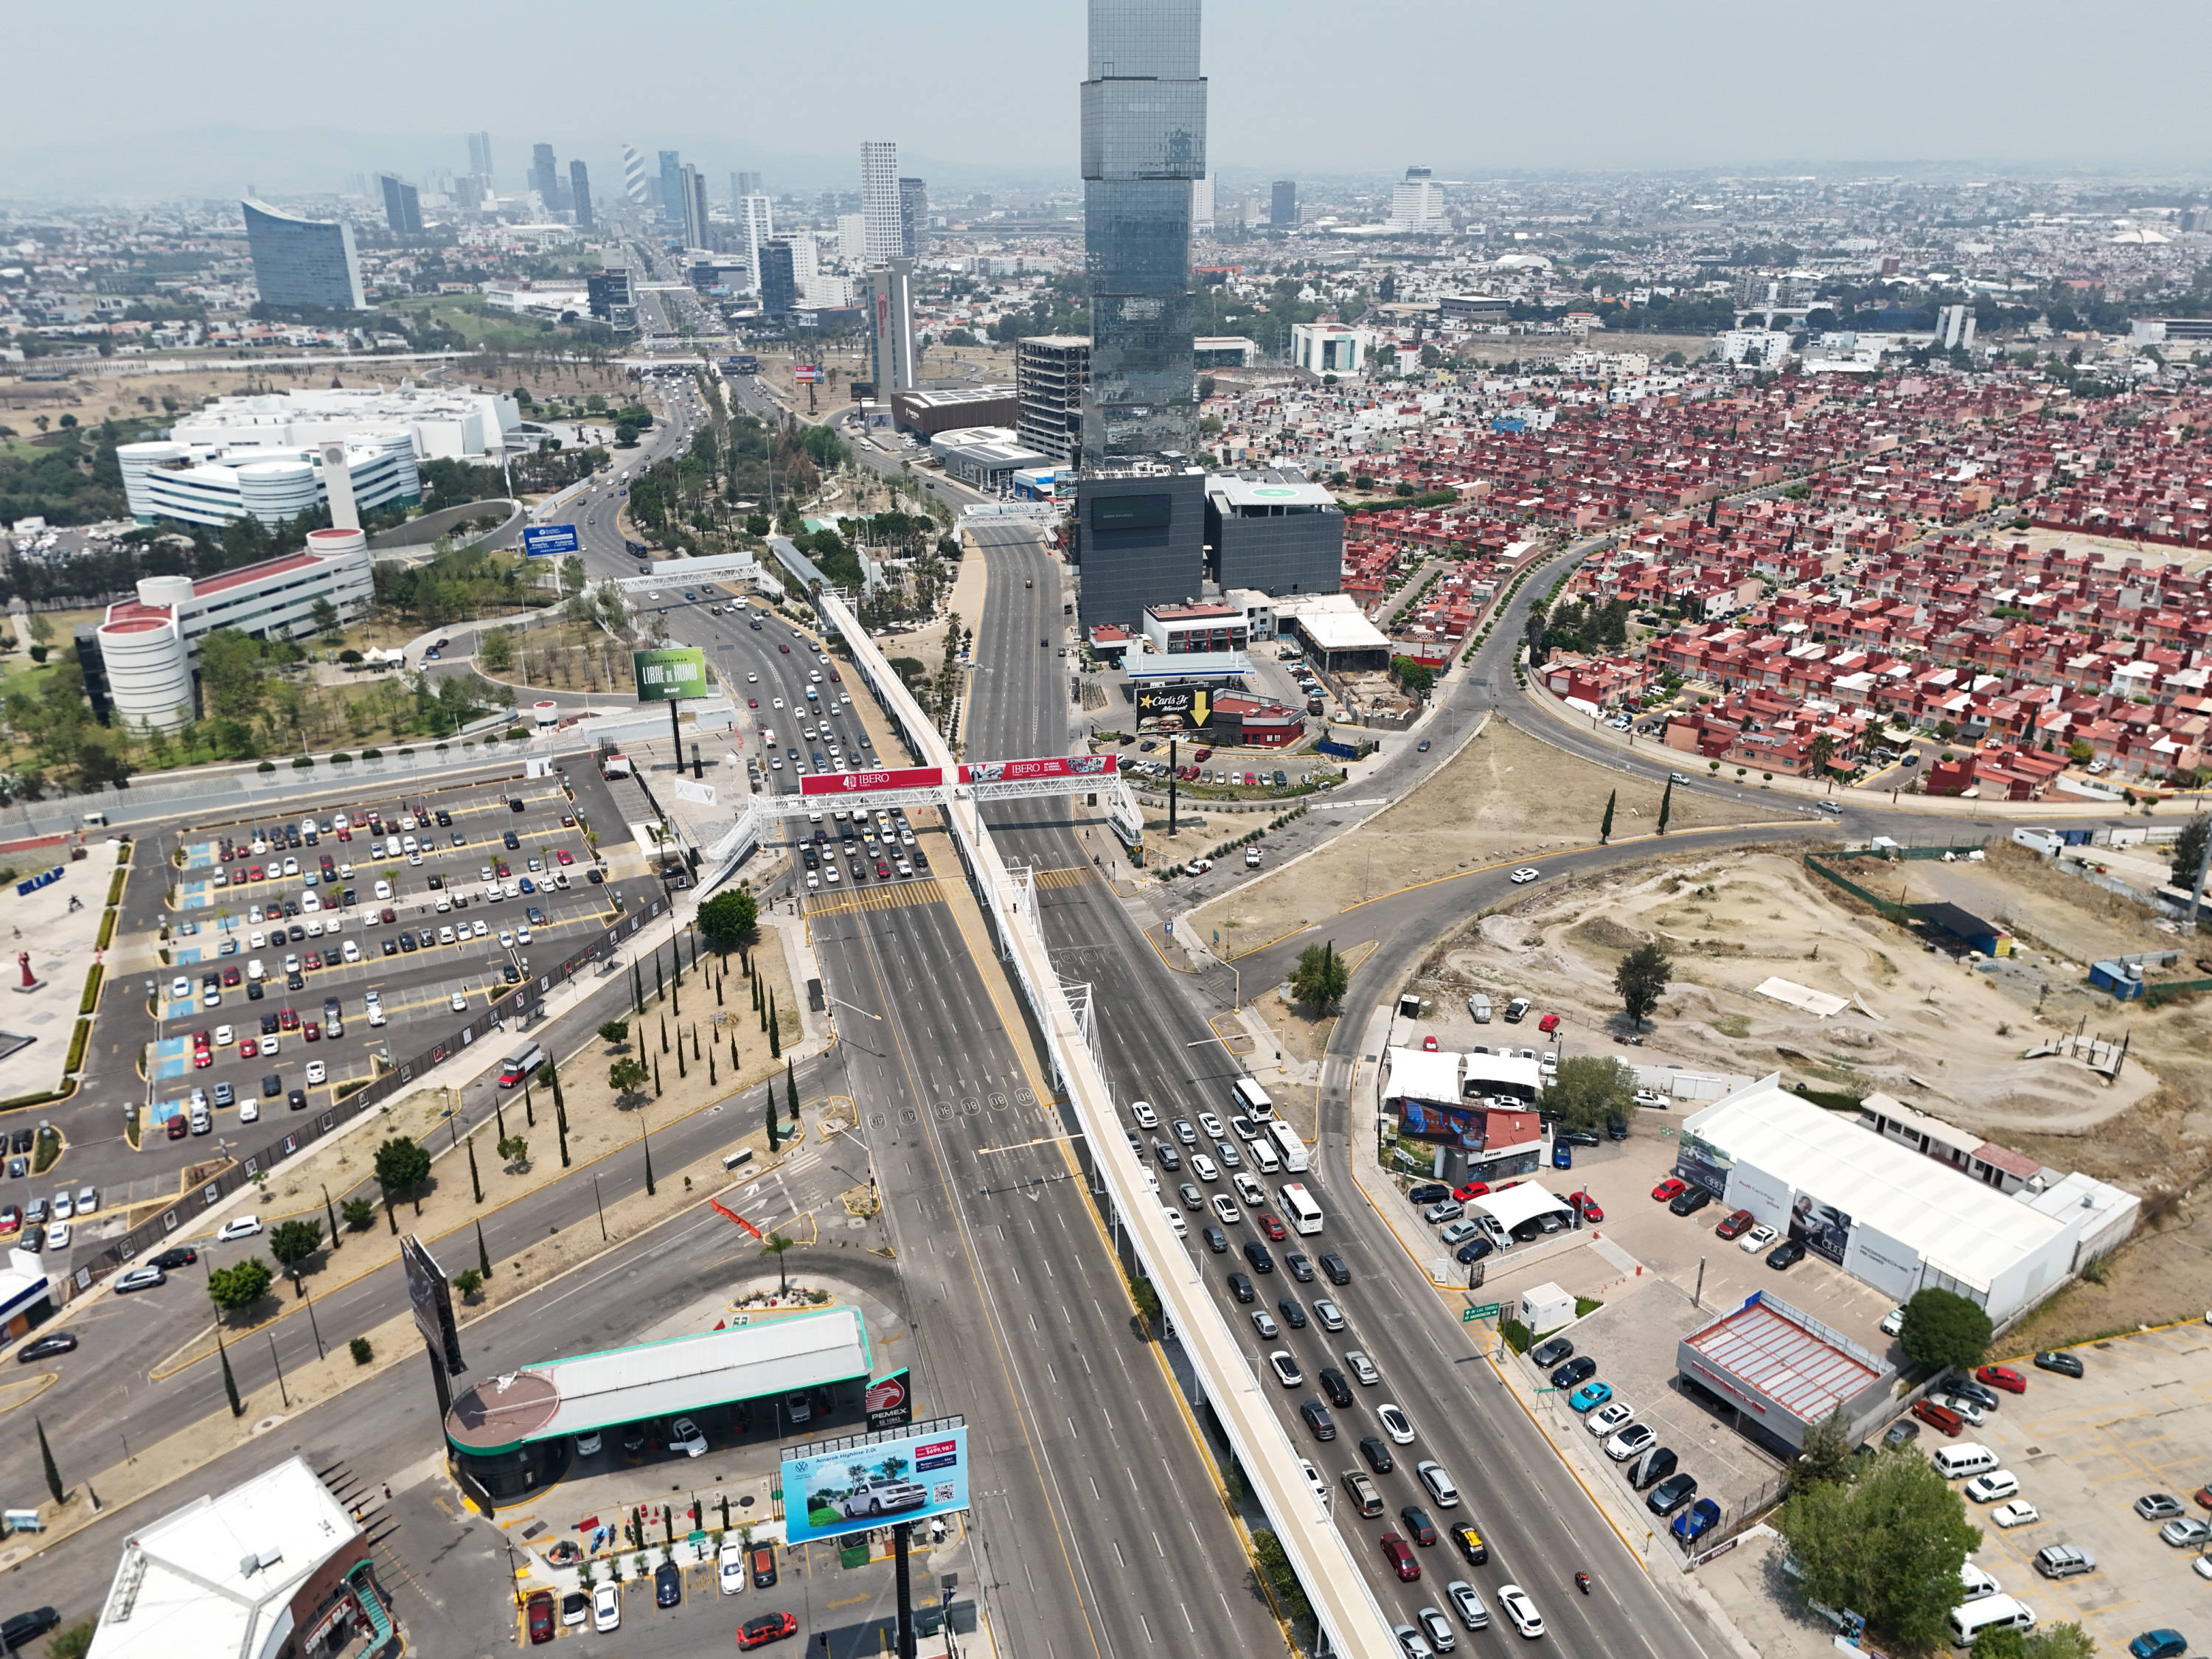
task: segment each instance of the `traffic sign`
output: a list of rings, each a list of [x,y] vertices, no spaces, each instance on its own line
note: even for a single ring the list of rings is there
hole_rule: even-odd
[[[1470,1305],[1462,1310],[1462,1322],[1472,1322],[1483,1319],[1495,1317],[1499,1314],[1501,1304],[1493,1303],[1486,1304]]]

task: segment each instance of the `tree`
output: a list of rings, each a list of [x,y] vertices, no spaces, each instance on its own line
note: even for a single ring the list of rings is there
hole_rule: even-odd
[[[1980,1540],[1980,1532],[1967,1518],[1962,1500],[1922,1455],[1903,1449],[1862,1461],[1850,1480],[1816,1484],[1791,1496],[1773,1522],[1805,1571],[1802,1589],[1811,1600],[1860,1612],[1887,1639],[1883,1644],[1917,1651],[1932,1651],[1944,1641],[1946,1616],[1964,1597],[1958,1569]]]
[[[323,1241],[323,1223],[316,1220],[297,1218],[279,1223],[270,1235],[270,1250],[286,1272],[295,1276],[295,1289],[305,1294],[297,1279],[299,1266],[320,1248]]]
[[[208,1274],[208,1290],[217,1308],[225,1312],[236,1312],[257,1304],[268,1295],[275,1275],[267,1262],[257,1258],[246,1258],[228,1267],[212,1268]]]
[[[1813,738],[1808,746],[1808,757],[1815,776],[1826,776],[1836,748],[1835,738],[1827,732],[1818,732]]]
[[[1978,1636],[1972,1650],[1972,1659],[2091,1659],[2095,1650],[2094,1642],[2077,1621],[2045,1626],[2026,1633],[2012,1628],[1993,1628]]]
[[[1617,790],[1609,792],[1601,825],[1601,844],[1608,844],[1613,828],[1617,793]]]
[[[780,1026],[780,1018],[774,993],[770,991],[768,1000],[767,1014],[771,1058],[781,1056],[781,1042]]]
[[[1333,940],[1304,948],[1289,979],[1295,999],[1318,1013],[1325,1013],[1340,1000],[1348,988],[1349,969],[1334,955]]]
[[[787,1059],[786,1098],[787,1115],[794,1127],[799,1123],[799,1103],[793,1060]]]
[[[773,1154],[780,1148],[781,1138],[773,1084],[768,1089],[764,1113],[769,1152]]]
[[[1671,776],[1662,792],[1662,798],[1657,816],[1656,833],[1663,836],[1671,817],[1671,799],[1673,782]]]
[[[1540,1103],[1569,1129],[1592,1133],[1603,1127],[1608,1119],[1627,1120],[1635,1109],[1636,1079],[1634,1071],[1607,1055],[1577,1055],[1561,1060],[1553,1078],[1544,1087]]]
[[[339,631],[341,624],[340,616],[333,603],[326,598],[319,598],[312,604],[310,615],[313,629],[319,634],[333,635]]]
[[[54,1502],[59,1504],[64,1500],[65,1489],[60,1477],[56,1462],[43,1428],[42,1420],[34,1419],[46,1482]]]
[[[97,1619],[87,1619],[58,1632],[50,1638],[46,1650],[50,1659],[83,1659],[89,1651],[98,1623]]]
[[[785,1254],[793,1246],[794,1241],[779,1233],[772,1233],[762,1246],[760,1253],[772,1255],[776,1259],[779,1268],[781,1291],[787,1291],[788,1288],[787,1272],[784,1260]]]
[[[1965,1370],[1980,1363],[1994,1330],[1987,1312],[1975,1303],[1948,1291],[1931,1287],[1917,1292],[1905,1304],[1899,1343],[1908,1357],[1921,1365]]]
[[[222,1344],[220,1322],[216,1328],[220,1365],[228,1402],[234,1419],[243,1415],[245,1409],[228,1356],[227,1347]]]
[[[528,1153],[528,1141],[525,1136],[514,1135],[500,1139],[495,1149],[503,1160],[511,1167],[526,1166]]]
[[[415,1141],[404,1136],[391,1136],[378,1146],[374,1158],[374,1174],[389,1205],[397,1196],[412,1197],[416,1215],[420,1215],[420,1186],[430,1174],[431,1158],[428,1152]]]
[[[1672,961],[1656,943],[1647,941],[1633,948],[1624,956],[1616,969],[1615,986],[1623,1000],[1625,1009],[1639,1030],[1656,1006],[1672,976]]]
[[[375,1210],[374,1202],[366,1198],[353,1198],[344,1200],[339,1208],[348,1228],[357,1231],[364,1230],[373,1224]]]
[[[2187,821],[2171,846],[2171,875],[2172,884],[2185,889],[2193,889],[2199,866],[2204,859],[2209,831],[2212,831],[2212,817],[2199,814]]]
[[[635,1057],[626,1057],[613,1063],[609,1069],[608,1077],[610,1085],[615,1091],[619,1100],[629,1099],[641,1091],[650,1075],[645,1065]]]
[[[1853,1461],[1853,1444],[1841,1406],[1807,1430],[1798,1458],[1787,1468],[1786,1474],[1792,1492],[1803,1491],[1815,1486],[1842,1481],[1849,1478]]]
[[[618,1048],[627,1042],[630,1024],[625,1019],[605,1022],[599,1027],[598,1035],[611,1048]]]
[[[483,1282],[483,1274],[477,1268],[468,1268],[455,1275],[452,1282],[456,1289],[460,1291],[465,1302],[473,1300]]]

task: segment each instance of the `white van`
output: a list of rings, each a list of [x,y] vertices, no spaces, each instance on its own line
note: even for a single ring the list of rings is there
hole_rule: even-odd
[[[1960,1574],[1965,1601],[1969,1602],[2002,1593],[2002,1586],[1996,1577],[1970,1561],[1961,1562]]]
[[[1269,1140],[1263,1137],[1249,1144],[1245,1153],[1261,1173],[1273,1175],[1280,1169],[1280,1159]]]
[[[1960,1480],[1996,1468],[2000,1460],[1994,1451],[1979,1443],[1962,1442],[1958,1444],[1937,1448],[1932,1454],[1931,1461],[1938,1474],[1948,1480]]]
[[[1971,1648],[1981,1632],[1993,1629],[2033,1630],[2037,1621],[2034,1613],[2027,1606],[2009,1595],[1996,1595],[1966,1601],[1951,1612],[1948,1618],[1953,1645],[1963,1649]]]
[[[1247,1115],[1257,1121],[1272,1118],[1274,1109],[1270,1097],[1249,1078],[1239,1078],[1232,1086],[1232,1109],[1235,1114]]]

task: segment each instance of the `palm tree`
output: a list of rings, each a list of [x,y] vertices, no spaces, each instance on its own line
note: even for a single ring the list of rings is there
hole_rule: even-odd
[[[1836,744],[1832,735],[1824,731],[1816,733],[1809,742],[1808,752],[1816,775],[1824,777],[1827,775],[1829,763],[1835,751]]]
[[[788,1293],[787,1271],[783,1259],[785,1253],[793,1247],[794,1240],[778,1233],[772,1233],[763,1244],[760,1253],[775,1256],[778,1262],[780,1279],[780,1294]]]

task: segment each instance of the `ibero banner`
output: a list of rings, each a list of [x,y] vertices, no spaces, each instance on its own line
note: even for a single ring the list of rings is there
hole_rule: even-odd
[[[964,784],[1003,783],[1054,778],[1094,778],[1114,775],[1118,769],[1118,756],[1108,754],[1046,757],[963,764],[959,769],[959,781]]]

